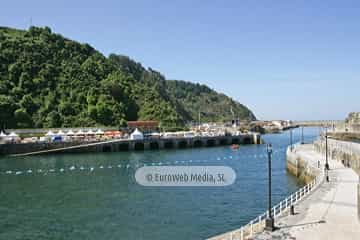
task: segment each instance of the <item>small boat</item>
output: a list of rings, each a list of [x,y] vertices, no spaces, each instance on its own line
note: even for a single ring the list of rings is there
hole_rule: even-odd
[[[239,149],[240,145],[238,144],[232,144],[231,147],[231,149]]]

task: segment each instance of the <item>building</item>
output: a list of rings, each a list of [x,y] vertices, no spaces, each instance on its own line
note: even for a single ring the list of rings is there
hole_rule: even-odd
[[[159,122],[157,121],[129,121],[127,122],[128,126],[128,129],[132,131],[136,129],[138,129],[145,133],[150,132],[158,131],[159,129]]]
[[[360,131],[360,112],[353,112],[349,114],[345,121],[345,131],[348,132],[355,132],[359,133]]]

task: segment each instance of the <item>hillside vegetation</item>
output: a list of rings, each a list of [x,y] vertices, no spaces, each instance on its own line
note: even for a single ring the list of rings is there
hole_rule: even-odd
[[[241,104],[222,94],[217,93],[206,86],[182,81],[166,80],[162,74],[149,68],[145,69],[141,64],[134,61],[128,57],[114,54],[106,57],[89,45],[76,42],[53,33],[50,28],[31,27],[28,31],[0,27],[0,128],[25,128],[93,126],[124,126],[128,120],[159,120],[163,127],[174,127],[183,126],[187,122],[197,120],[199,110],[204,121],[219,121],[231,119],[232,114],[229,108],[232,108],[235,115],[242,118],[255,119],[251,111]]]

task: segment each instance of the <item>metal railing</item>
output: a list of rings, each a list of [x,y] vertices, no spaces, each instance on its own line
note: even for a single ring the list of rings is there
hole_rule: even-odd
[[[296,204],[313,191],[321,184],[324,178],[324,174],[320,171],[321,173],[316,177],[312,181],[295,192],[280,202],[276,205],[272,207],[271,212],[272,210],[272,216],[276,219],[284,213],[289,211],[290,207]],[[215,240],[215,239],[228,240],[244,240],[252,236],[256,233],[263,231],[265,226],[265,220],[269,215],[269,211],[267,211],[262,214],[258,216],[247,224],[243,226],[239,229],[232,231],[210,239]]]

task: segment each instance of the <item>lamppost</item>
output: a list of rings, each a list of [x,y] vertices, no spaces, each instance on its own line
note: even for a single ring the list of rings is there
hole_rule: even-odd
[[[268,218],[265,219],[265,229],[269,231],[273,231],[275,230],[274,223],[274,219],[272,215],[271,206],[271,165],[272,149],[272,145],[270,144],[267,145],[268,161]]]
[[[326,177],[326,181],[329,182],[329,178],[328,173],[329,169],[328,158],[328,140],[327,131],[325,134],[325,151],[326,149],[325,160],[326,160],[325,163],[325,169]]]
[[[293,151],[293,136],[292,129],[290,129],[290,150]]]
[[[301,144],[304,144],[304,127],[302,127],[301,130]]]

